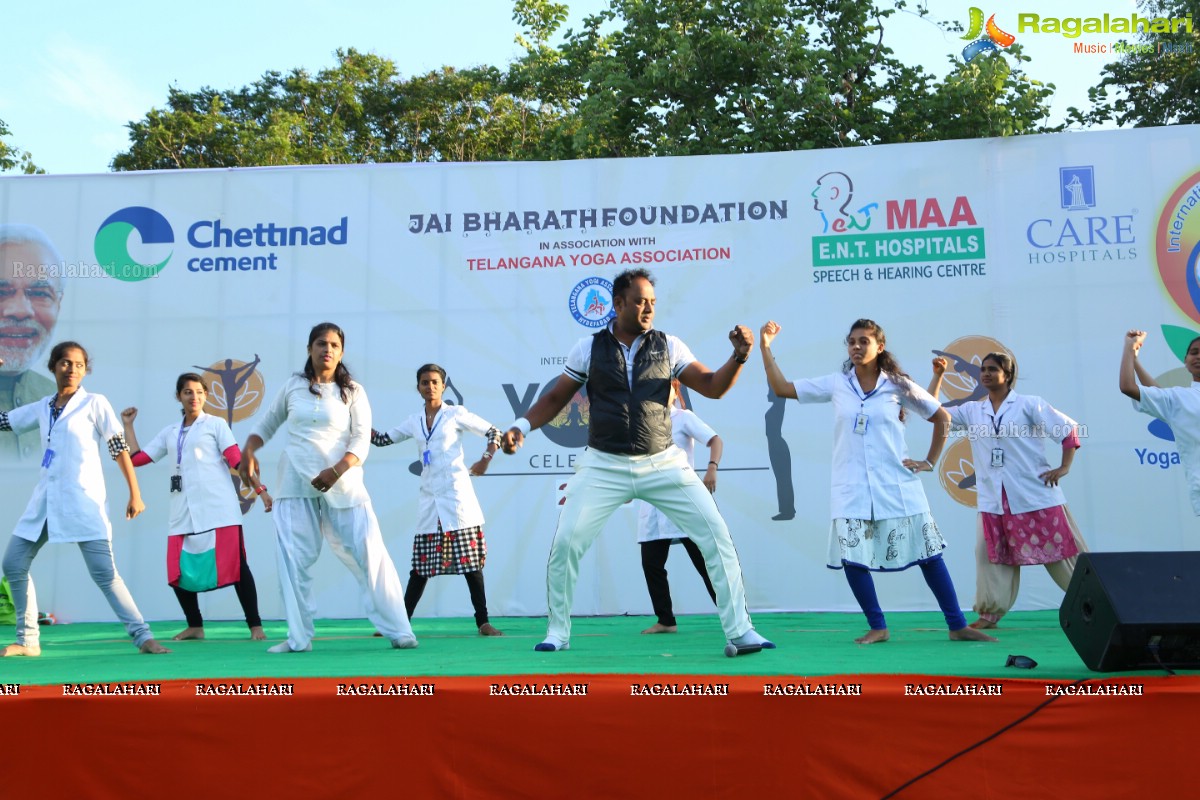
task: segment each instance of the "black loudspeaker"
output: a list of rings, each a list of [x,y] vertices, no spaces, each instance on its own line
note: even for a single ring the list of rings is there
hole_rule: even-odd
[[[1176,552],[1130,552],[1080,553],[1060,610],[1060,625],[1088,669],[1102,672],[1153,669],[1200,669],[1200,551]]]

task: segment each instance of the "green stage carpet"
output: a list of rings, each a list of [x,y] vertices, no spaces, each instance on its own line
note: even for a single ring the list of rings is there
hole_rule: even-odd
[[[723,638],[715,615],[681,617],[679,634],[640,635],[654,620],[649,617],[576,618],[571,651],[535,654],[532,646],[544,637],[545,618],[506,618],[492,620],[507,635],[496,638],[478,637],[470,619],[417,619],[413,625],[422,646],[412,651],[394,651],[363,620],[319,621],[312,653],[276,655],[265,653],[267,646],[281,640],[286,630],[281,622],[267,622],[268,643],[250,641],[244,623],[209,622],[205,641],[168,642],[183,622],[159,622],[152,625],[158,638],[175,652],[164,656],[139,656],[116,623],[43,626],[41,657],[0,659],[0,682],[33,685],[85,682],[155,681],[208,678],[387,676],[458,676],[576,674],[753,675],[814,677],[843,674],[914,674],[1070,680],[1118,675],[1091,672],[1084,666],[1059,627],[1057,611],[1012,612],[995,632],[1000,643],[949,642],[940,613],[889,613],[892,640],[881,645],[859,646],[851,641],[865,630],[861,615],[844,613],[756,614],[756,628],[779,645],[777,650],[732,659],[722,656]],[[1027,655],[1039,663],[1032,671],[1004,667],[1008,654]]]

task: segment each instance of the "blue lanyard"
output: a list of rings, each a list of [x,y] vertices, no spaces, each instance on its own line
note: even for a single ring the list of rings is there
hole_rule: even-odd
[[[187,436],[192,426],[184,426],[181,421],[181,425],[177,440],[177,462],[176,466],[178,471],[181,469],[182,447]]]
[[[427,432],[423,434],[426,446],[422,455],[422,462],[424,466],[430,465],[430,453],[429,442],[434,432],[442,420],[440,409],[433,424]],[[422,429],[424,432],[425,426],[425,420],[422,418]]]
[[[61,409],[56,406],[57,395],[50,399],[50,405],[49,420],[47,434],[47,447],[49,447],[52,430],[65,408],[66,402]],[[71,398],[68,398],[68,403]]]
[[[882,386],[882,382],[885,380],[885,376],[881,373],[875,388],[864,395],[860,394],[853,375],[847,375],[847,382],[852,391],[860,400],[860,405],[865,405],[865,401],[870,398],[879,391]]]

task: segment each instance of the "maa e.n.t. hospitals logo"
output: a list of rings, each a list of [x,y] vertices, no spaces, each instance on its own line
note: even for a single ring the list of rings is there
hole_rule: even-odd
[[[953,341],[940,350],[932,350],[933,354],[947,359],[948,365],[942,381],[942,393],[946,398],[942,405],[952,407],[986,397],[987,393],[980,381],[982,359],[991,352],[1003,353],[1012,357],[1011,351],[995,339],[981,335],[967,335]],[[940,483],[951,498],[965,506],[976,507],[977,495],[972,449],[968,438],[957,438],[949,445],[939,464],[938,474]]]
[[[572,290],[569,300],[569,308],[574,319],[583,326],[595,329],[605,326],[613,317],[613,287],[610,281],[597,277],[589,277],[579,282]]]
[[[139,206],[132,206],[118,210],[101,223],[94,240],[94,250],[98,263],[108,275],[119,280],[133,282],[155,277],[171,260],[172,252],[157,263],[143,263],[132,257],[129,251],[130,235],[136,231],[143,245],[168,245],[174,243],[174,234],[170,224],[162,214],[150,208]]]
[[[1155,256],[1160,279],[1174,303],[1193,321],[1200,322],[1200,210],[1200,170],[1181,181],[1165,202],[1155,227]]]
[[[1012,45],[1015,41],[1015,37],[999,28],[995,21],[995,13],[988,17],[985,25],[985,15],[981,8],[972,6],[969,10],[969,26],[967,32],[961,38],[965,40],[973,40],[962,51],[963,61],[968,63],[981,54],[988,52],[997,52]]]
[[[871,226],[872,220],[871,213],[879,208],[878,202],[871,202],[854,209],[854,183],[848,174],[838,171],[831,171],[818,178],[815,186],[810,195],[813,199],[813,209],[819,213],[822,221],[822,233],[842,233],[852,230],[867,231]]]

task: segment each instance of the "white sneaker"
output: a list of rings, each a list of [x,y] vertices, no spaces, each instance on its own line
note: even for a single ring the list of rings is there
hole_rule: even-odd
[[[391,640],[392,647],[396,649],[414,649],[418,647],[419,643],[415,636],[410,634],[411,635],[402,636],[395,639]]]
[[[285,641],[272,646],[267,649],[267,652],[275,654],[283,653],[308,652],[312,650],[311,643],[307,645],[301,650],[296,650],[290,647],[289,643],[285,639]]]

